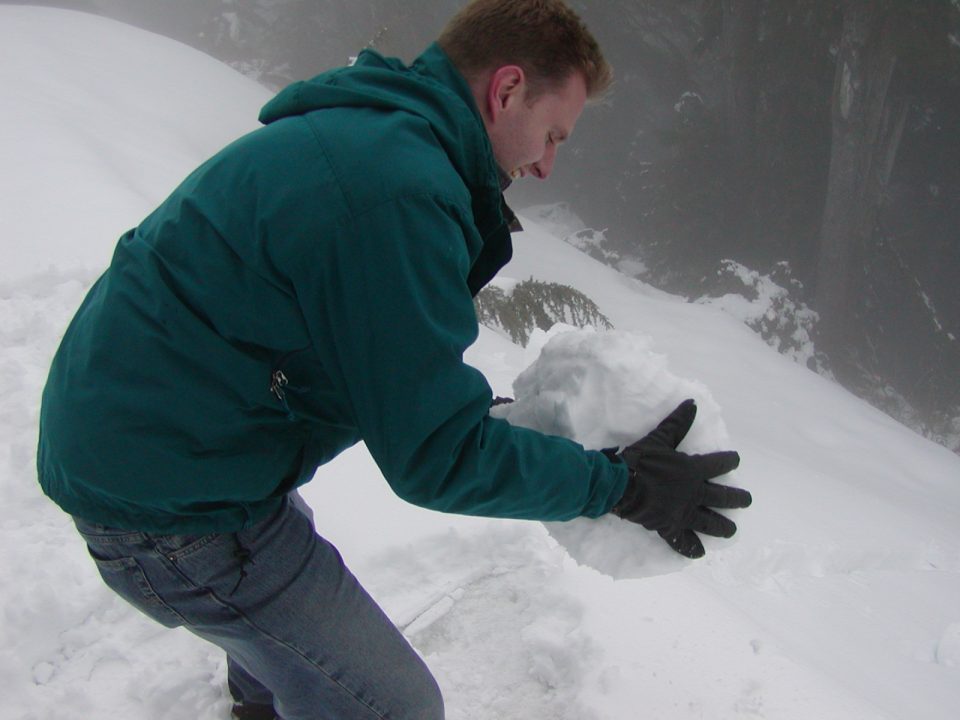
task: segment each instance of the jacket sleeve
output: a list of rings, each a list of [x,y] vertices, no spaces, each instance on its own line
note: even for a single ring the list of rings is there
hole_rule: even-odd
[[[627,470],[569,440],[511,426],[488,415],[491,391],[482,373],[463,362],[463,351],[477,339],[478,327],[467,281],[470,265],[468,242],[480,242],[458,206],[424,194],[391,201],[342,221],[295,272],[294,285],[315,349],[374,459],[395,492],[409,502],[440,511],[500,517],[554,520],[603,515],[623,495]]]

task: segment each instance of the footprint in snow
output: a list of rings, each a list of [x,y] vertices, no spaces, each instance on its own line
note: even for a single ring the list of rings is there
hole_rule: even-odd
[[[486,531],[470,537],[457,533],[425,540],[413,548],[383,554],[369,570],[374,579],[370,589],[428,663],[444,692],[449,720],[528,720],[535,717],[556,720],[597,720],[591,710],[578,701],[585,679],[600,660],[600,650],[582,629],[583,605],[561,586],[565,555],[535,523],[492,524]]]

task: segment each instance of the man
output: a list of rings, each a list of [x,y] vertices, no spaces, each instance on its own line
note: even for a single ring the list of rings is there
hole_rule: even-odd
[[[737,466],[735,452],[692,458],[674,450],[695,415],[692,403],[684,403],[655,432],[619,454],[586,451],[571,441],[517,428],[488,415],[492,392],[482,375],[462,362],[462,353],[478,336],[472,297],[510,257],[510,241],[501,194],[502,178],[550,175],[558,145],[571,134],[585,103],[610,85],[610,70],[591,35],[561,0],[476,0],[460,11],[435,43],[409,67],[366,50],[355,64],[286,88],[260,114],[266,126],[238,140],[199,167],[142,223],[121,238],[110,266],[84,300],[52,364],[42,406],[38,466],[43,490],[73,516],[107,585],[165,626],[184,626],[227,651],[235,718],[443,718],[443,698],[424,664],[292,502],[291,492],[340,451],[362,439],[395,492],[408,501],[441,511],[552,520],[616,513],[660,532],[675,549],[692,557],[703,553],[696,531],[731,536],[734,525],[708,508],[748,505],[749,494],[706,481]]]

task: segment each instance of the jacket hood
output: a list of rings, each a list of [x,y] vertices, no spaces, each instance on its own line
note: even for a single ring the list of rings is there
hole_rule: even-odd
[[[475,198],[495,193],[494,205],[499,205],[499,178],[489,139],[468,84],[440,47],[434,43],[408,67],[398,59],[385,57],[373,50],[365,49],[359,55],[354,65],[336,69],[288,86],[262,108],[259,118],[264,125],[283,118],[332,107],[363,107],[412,113],[423,117],[429,124],[453,164]]]

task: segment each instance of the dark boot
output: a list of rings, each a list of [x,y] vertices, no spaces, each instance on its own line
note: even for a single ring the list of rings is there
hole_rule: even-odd
[[[278,720],[272,705],[265,705],[239,702],[234,704],[232,711],[232,718],[235,720]]]

